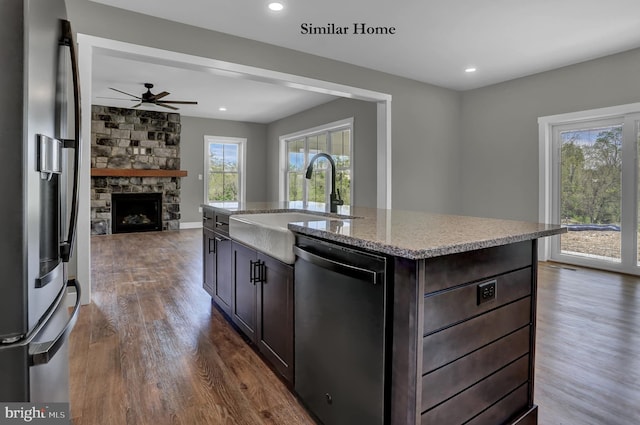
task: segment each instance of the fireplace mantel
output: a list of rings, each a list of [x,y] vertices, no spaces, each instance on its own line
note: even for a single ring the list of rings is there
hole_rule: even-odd
[[[126,169],[104,168],[91,168],[91,177],[187,177],[187,171],[185,170],[148,169]]]

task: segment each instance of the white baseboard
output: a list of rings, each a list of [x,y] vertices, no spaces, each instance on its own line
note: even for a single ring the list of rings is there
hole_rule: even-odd
[[[180,229],[193,229],[202,228],[202,222],[181,222],[180,225]]]

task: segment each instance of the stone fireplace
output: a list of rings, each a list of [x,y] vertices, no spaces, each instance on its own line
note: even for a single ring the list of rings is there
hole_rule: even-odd
[[[117,226],[113,219],[118,212],[113,211],[113,198],[115,194],[154,194],[159,200],[160,207],[159,216],[160,223],[153,225],[154,229],[143,230],[179,230],[180,212],[180,178],[186,175],[185,171],[180,170],[180,115],[176,113],[138,110],[94,105],[92,111],[91,154],[91,234],[111,234]],[[131,220],[146,221],[140,218]]]

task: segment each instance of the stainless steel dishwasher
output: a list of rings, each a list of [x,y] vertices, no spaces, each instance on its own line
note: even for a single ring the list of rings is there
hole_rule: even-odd
[[[387,267],[387,258],[298,235],[294,249],[296,255],[295,268],[295,378],[294,383],[295,391],[306,406],[324,425],[381,425],[388,423],[389,409],[388,393],[384,387],[389,381],[387,364],[390,356],[388,320],[390,313],[386,311],[387,285],[385,274]]]

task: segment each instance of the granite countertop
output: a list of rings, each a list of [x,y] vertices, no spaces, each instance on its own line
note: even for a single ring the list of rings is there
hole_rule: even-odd
[[[389,210],[360,207],[341,207],[337,214],[326,213],[323,205],[317,205],[304,209],[288,203],[267,203],[227,204],[209,204],[202,207],[216,209],[232,214],[266,213],[294,211],[319,213],[326,216],[326,220],[289,223],[288,228],[295,232],[395,256],[413,259],[422,259],[502,245],[549,236],[566,232],[560,225],[497,219],[427,213],[415,211]]]

